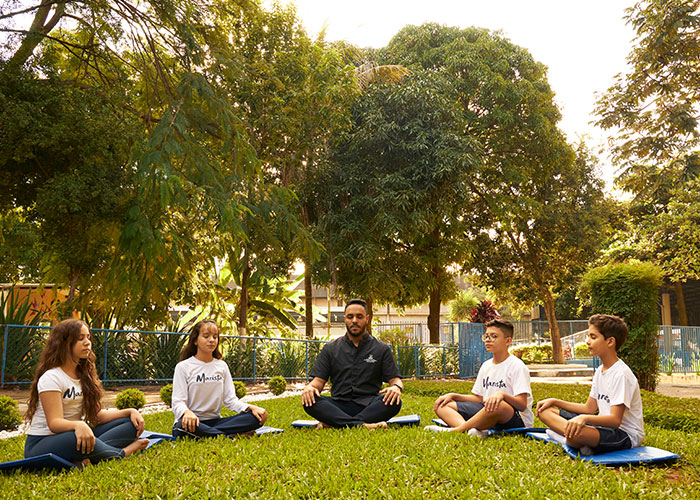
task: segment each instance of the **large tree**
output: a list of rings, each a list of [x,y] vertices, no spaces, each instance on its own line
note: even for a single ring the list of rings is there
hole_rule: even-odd
[[[700,126],[700,75],[696,69],[700,60],[700,2],[684,0],[647,0],[636,3],[627,10],[626,21],[634,28],[636,35],[628,59],[629,71],[617,75],[615,84],[606,91],[597,103],[598,125],[613,132],[610,140],[613,160],[620,169],[616,182],[619,187],[632,195],[629,204],[630,219],[608,253],[609,257],[615,259],[634,257],[649,259],[658,263],[678,296],[679,314],[683,324],[687,323],[681,282],[698,277],[698,240],[686,231],[695,223],[693,199],[700,169]]]
[[[329,183],[329,211],[322,221],[332,276],[343,295],[365,296],[373,303],[391,303],[404,307],[416,305],[429,298],[431,342],[439,342],[439,305],[455,293],[454,271],[468,259],[470,247],[463,235],[469,227],[472,198],[467,181],[475,172],[478,162],[475,142],[462,134],[462,117],[454,91],[444,77],[421,71],[408,76],[399,83],[371,85],[353,105],[353,127],[347,137],[338,143],[334,159],[338,163]]]

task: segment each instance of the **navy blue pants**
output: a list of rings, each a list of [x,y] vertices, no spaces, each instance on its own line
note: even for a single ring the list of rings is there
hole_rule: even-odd
[[[228,417],[205,420],[200,419],[198,427],[192,432],[186,431],[182,426],[181,420],[178,420],[173,427],[173,436],[178,437],[189,437],[196,438],[215,437],[221,435],[230,437],[235,435],[249,432],[259,428],[263,424],[250,412],[243,412],[236,415]]]
[[[91,453],[85,454],[77,450],[77,439],[74,431],[70,431],[44,436],[28,435],[25,444],[24,458],[42,455],[48,453],[52,453],[66,460],[73,462],[89,459],[93,464],[103,460],[118,458],[122,458],[124,454],[123,448],[127,446],[136,440],[137,430],[127,416],[96,426],[93,430],[95,437],[95,446]]]
[[[350,401],[337,400],[326,396],[317,396],[314,404],[310,406],[304,406],[304,410],[312,417],[334,428],[351,427],[361,426],[366,423],[374,423],[386,421],[398,414],[401,408],[401,403],[390,405],[384,404],[383,395],[379,395],[367,405],[363,405]]]

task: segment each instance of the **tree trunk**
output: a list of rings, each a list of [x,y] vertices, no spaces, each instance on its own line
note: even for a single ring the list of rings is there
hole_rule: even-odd
[[[310,339],[314,338],[313,321],[313,296],[311,276],[311,263],[306,259],[304,260],[305,270],[304,278],[305,300],[305,330],[306,338]]]
[[[367,312],[368,316],[367,331],[369,333],[371,333],[372,329],[373,309],[373,301],[371,297],[368,297],[365,301],[367,305]]]
[[[441,293],[441,288],[439,284],[435,288],[430,291],[429,305],[428,326],[431,344],[440,344],[440,333],[439,329],[440,319]]]
[[[239,309],[238,335],[245,336],[247,328],[247,312],[249,303],[248,288],[248,281],[251,274],[251,270],[248,261],[247,250],[244,256],[245,261],[245,265],[242,273],[240,286],[241,288],[240,292]]]
[[[41,5],[37,10],[28,32],[22,41],[19,47],[7,63],[3,72],[10,73],[15,72],[19,70],[31,56],[38,45],[44,38],[58,23],[65,13],[65,3],[58,3],[52,0],[42,0]],[[53,16],[47,21],[48,16],[55,5],[55,10]]]
[[[549,326],[552,345],[553,361],[558,364],[564,364],[565,362],[562,347],[559,327],[556,318],[554,307],[554,300],[551,293],[548,289],[542,290],[544,306]]]
[[[687,326],[688,322],[686,306],[684,298],[684,294],[681,281],[674,283],[674,289],[676,296],[677,302],[675,306],[679,314],[679,318],[680,326]]]

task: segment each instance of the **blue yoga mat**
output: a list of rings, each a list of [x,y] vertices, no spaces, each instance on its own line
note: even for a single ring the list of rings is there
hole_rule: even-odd
[[[2,463],[0,465],[0,471],[5,472],[10,472],[16,470],[32,471],[45,469],[62,470],[74,469],[76,466],[72,463],[52,453],[48,453],[43,455]]]
[[[398,416],[393,418],[387,421],[388,425],[396,426],[417,425],[421,423],[420,415],[416,414],[410,414],[412,415]],[[301,428],[314,428],[320,423],[316,420],[296,420],[291,423],[292,427]]]
[[[681,456],[658,448],[645,446],[599,454],[585,456],[580,454],[578,450],[567,445],[551,439],[545,432],[529,432],[525,435],[535,439],[556,444],[561,446],[566,454],[575,459],[575,458],[598,465],[617,466],[668,462],[677,460]]]
[[[493,429],[489,429],[488,434],[489,436],[507,434],[525,434],[529,432],[544,432],[545,428],[516,427],[518,428],[512,428],[499,430]],[[444,427],[449,427],[442,419],[436,418],[431,421],[439,426]]]
[[[263,426],[259,428],[255,431],[255,435],[259,436],[267,434],[279,434],[284,432],[284,430],[282,429],[267,426]]]

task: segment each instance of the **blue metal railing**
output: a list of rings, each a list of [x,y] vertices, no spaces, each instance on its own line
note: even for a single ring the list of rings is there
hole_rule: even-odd
[[[138,330],[125,330],[92,328],[91,332],[98,371],[104,383],[126,383],[165,382],[170,381],[181,350],[187,339],[187,333]],[[228,363],[234,380],[264,380],[276,375],[281,375],[288,379],[309,379],[309,373],[322,347],[327,341],[310,339],[221,335],[220,348],[224,360]],[[46,326],[3,325],[2,364],[0,370],[0,385],[5,386],[27,384],[31,382],[50,328]],[[458,374],[457,347],[437,345],[400,345],[392,348],[403,376],[412,377],[449,376]],[[410,356],[410,364],[404,361]]]

